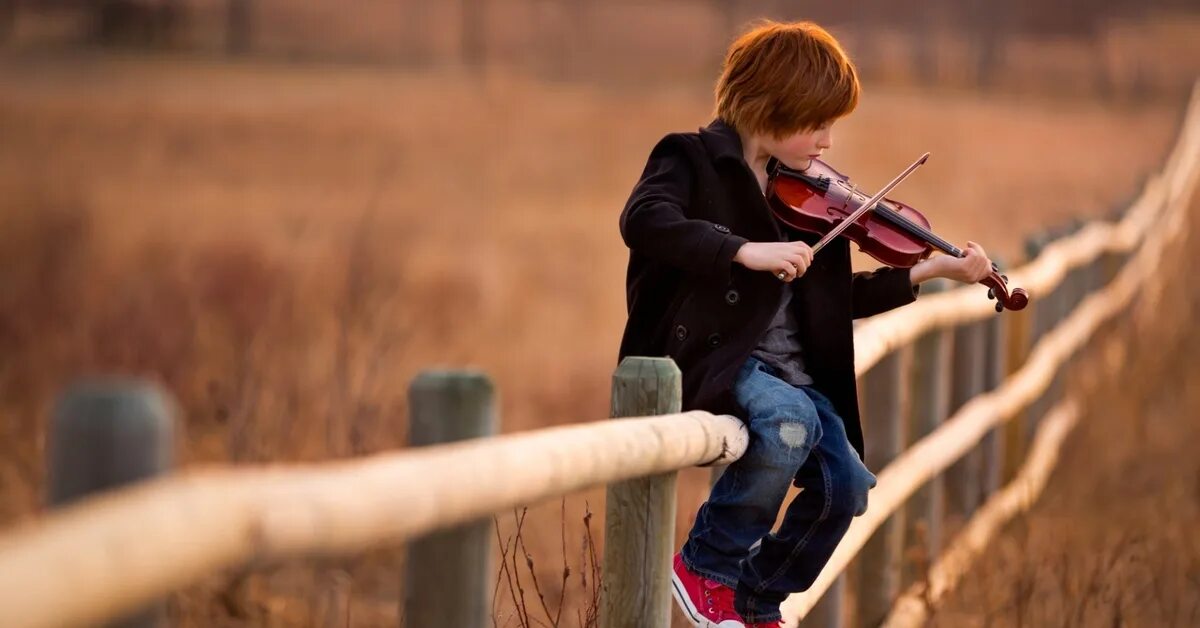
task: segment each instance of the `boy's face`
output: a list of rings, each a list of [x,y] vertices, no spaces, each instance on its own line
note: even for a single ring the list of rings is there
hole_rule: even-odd
[[[790,168],[798,170],[805,170],[811,165],[812,159],[820,157],[821,153],[832,146],[832,132],[833,121],[822,124],[814,129],[802,130],[779,139],[772,137],[764,138],[764,145],[769,153]]]

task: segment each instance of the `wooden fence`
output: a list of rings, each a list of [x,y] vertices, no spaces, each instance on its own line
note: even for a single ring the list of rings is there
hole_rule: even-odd
[[[670,625],[669,564],[674,548],[675,472],[692,465],[725,464],[742,455],[749,438],[737,418],[680,410],[679,370],[666,358],[630,358],[614,373],[612,415],[627,418],[483,438],[496,431],[491,385],[480,373],[426,373],[412,383],[412,444],[426,446],[354,460],[288,467],[190,470],[91,496],[0,536],[0,626],[90,625],[123,616],[127,625],[157,625],[163,615],[154,605],[166,594],[221,569],[297,557],[345,554],[383,543],[410,542],[412,550],[404,614],[409,626],[486,626],[490,549],[483,518],[507,508],[608,484],[601,625],[606,628],[666,627]],[[1094,222],[1039,249],[1034,260],[1011,273],[1011,284],[1029,289],[1033,301],[1025,311],[997,316],[978,286],[925,294],[913,305],[867,320],[855,330],[857,376],[861,378],[870,468],[880,469],[868,512],[857,518],[813,587],[785,602],[784,613],[814,626],[915,625],[953,584],[999,524],[1034,500],[1077,413],[1076,404],[1062,393],[1065,366],[1101,325],[1122,311],[1157,269],[1165,247],[1190,226],[1185,222],[1200,172],[1200,91],[1197,86],[1173,154],[1118,223]],[[135,384],[107,381],[70,391],[56,410],[50,442],[52,502],[61,503],[161,472],[168,466],[173,414],[169,397]],[[856,579],[847,581],[847,569],[856,561]]]

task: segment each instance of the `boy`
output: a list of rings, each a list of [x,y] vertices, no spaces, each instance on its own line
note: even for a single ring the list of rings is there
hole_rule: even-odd
[[[983,250],[972,242],[964,258],[936,256],[909,268],[886,268],[852,275],[848,241],[838,237],[815,257],[809,247],[819,237],[792,231],[774,219],[765,195],[769,169],[777,161],[801,171],[832,144],[831,126],[856,107],[860,88],[854,66],[834,38],[814,23],[766,23],[742,35],[730,47],[716,91],[716,119],[697,133],[667,135],[656,146],[620,217],[621,234],[630,251],[627,284],[629,316],[619,356],[672,356],[683,374],[683,408],[737,415],[747,422],[751,436],[749,449],[717,480],[674,564],[673,593],[684,612],[695,625],[724,628],[780,626],[779,604],[791,593],[809,588],[855,516],[863,513],[875,478],[862,462],[863,443],[855,388],[852,319],[876,314],[914,301],[920,282],[938,276],[974,283],[985,277],[991,265]],[[778,532],[770,533],[791,482],[804,490],[790,503]]]

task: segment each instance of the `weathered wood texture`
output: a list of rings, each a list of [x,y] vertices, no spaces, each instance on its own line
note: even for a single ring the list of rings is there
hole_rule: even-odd
[[[1000,315],[982,322],[984,361],[983,390],[992,391],[999,387],[1007,376],[1007,340],[1006,335],[1009,321]],[[980,445],[981,457],[981,499],[985,500],[1003,485],[1003,475],[1005,456],[1005,426],[1001,426],[985,435]]]
[[[619,628],[627,626],[644,626],[648,628],[669,628],[671,623],[671,598],[670,583],[676,510],[676,471],[632,479],[610,485],[607,491],[605,545],[600,616],[601,628]],[[611,412],[614,419],[633,416],[679,413],[682,398],[681,373],[673,361],[666,358],[629,357],[624,359],[613,375]]]
[[[952,379],[950,405],[950,413],[954,414],[984,390],[985,350],[982,321],[965,324],[955,328],[952,355]],[[950,533],[973,513],[979,503],[982,457],[978,447],[972,447],[964,456],[948,469],[945,477],[947,514]]]
[[[59,400],[51,419],[49,435],[47,502],[52,507],[61,507],[76,501],[166,473],[173,466],[176,435],[176,405],[162,389],[146,382],[114,379],[81,382],[71,387]],[[105,625],[111,628],[154,628],[167,625],[165,605],[159,601]]]
[[[1028,310],[1015,313],[1007,320],[1006,339],[1007,348],[1006,357],[1006,375],[1012,375],[1023,367],[1028,356],[1033,343],[1031,335],[1032,312]],[[1027,421],[1026,414],[1030,411],[1026,408],[1018,411],[1014,417],[1005,424],[1005,453],[1003,475],[1004,483],[1012,480],[1020,469],[1027,447]]]
[[[430,533],[409,543],[402,617],[405,626],[412,628],[430,628],[450,625],[477,628],[491,625],[491,597],[495,574],[492,548],[494,535],[490,518],[483,518]],[[484,373],[469,371],[431,371],[419,374],[410,385],[410,446],[425,446],[495,435],[498,431],[493,384]]]
[[[866,444],[866,465],[876,473],[891,462],[903,449],[905,442],[905,391],[907,382],[906,371],[908,351],[904,350],[887,355],[865,376],[862,389],[864,398]],[[858,623],[865,625],[875,625],[885,617],[893,602],[900,592],[900,572],[904,533],[904,509],[899,509],[884,521],[864,547],[859,557],[859,574],[856,601]]]
[[[136,608],[213,572],[254,561],[259,563],[296,557],[347,554],[385,543],[402,543],[420,534],[470,521],[511,507],[617,481],[708,463],[736,459],[744,452],[749,436],[738,418],[693,411],[668,416],[594,422],[376,455],[359,459],[287,467],[195,469],[128,490],[100,496],[88,504],[0,536],[0,627],[88,625]]]
[[[929,435],[947,418],[950,387],[950,362],[953,334],[950,329],[938,329],[926,333],[914,342],[910,382],[909,427],[906,447]],[[932,477],[908,499],[901,586],[906,587],[922,578],[941,548],[941,531],[943,512],[944,478],[940,474]],[[922,293],[943,292],[948,285],[942,280],[936,280],[923,285]]]
[[[847,625],[846,600],[847,576],[843,573],[835,580],[808,614],[800,621],[800,628],[841,628]]]

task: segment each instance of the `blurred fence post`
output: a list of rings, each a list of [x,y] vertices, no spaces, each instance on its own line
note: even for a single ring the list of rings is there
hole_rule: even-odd
[[[1008,312],[1003,312],[983,322],[984,348],[985,361],[983,379],[984,391],[994,390],[1002,384],[1007,374],[1006,367],[1006,327]],[[988,431],[981,440],[982,465],[981,490],[983,500],[995,493],[1003,484],[1003,473],[1005,457],[1005,425],[1002,424]]]
[[[845,593],[847,585],[847,573],[841,573],[799,624],[803,628],[841,628],[845,623]]]
[[[1026,357],[1047,331],[1053,327],[1054,303],[1054,294],[1059,291],[1053,288],[1048,294],[1033,295],[1026,310],[1032,310],[1029,314],[1028,342],[1025,351]],[[1047,390],[1035,398],[1022,413],[1024,439],[1023,448],[1027,448],[1030,440],[1036,432],[1039,420],[1049,406],[1047,402],[1051,392]],[[1050,240],[1049,232],[1042,232],[1028,238],[1025,243],[1027,258],[1032,261],[1037,258]]]
[[[1007,346],[1005,375],[1010,375],[1023,367],[1030,351],[1033,314],[1029,307],[1036,307],[1032,302],[1024,310],[1006,313],[1007,325],[1005,342]],[[1005,425],[1004,464],[1002,475],[1003,484],[1015,478],[1024,460],[1026,446],[1029,409],[1025,408],[1018,411]]]
[[[493,526],[491,519],[482,519],[432,533],[409,542],[402,619],[408,628],[455,626],[478,628],[491,625],[491,598],[494,573],[492,552]],[[498,428],[493,385],[487,374],[474,371],[425,371],[415,377],[409,388],[410,422],[410,446],[424,446],[494,435]]]
[[[1007,351],[1006,332],[1010,311],[1005,310],[982,322],[982,328],[985,361],[982,386],[982,392],[991,392],[1002,384],[1007,374]],[[1005,426],[1001,425],[989,431],[982,439],[980,447],[982,460],[981,497],[984,501],[1002,486],[1005,455]],[[1004,267],[1003,260],[994,256],[993,261],[1000,268]]]
[[[985,320],[960,325],[955,328],[952,355],[952,381],[949,414],[953,415],[968,401],[982,391],[984,384],[985,361],[984,328]],[[982,457],[977,445],[946,470],[945,485],[948,518],[946,532],[952,533],[973,514],[979,504]]]
[[[1124,256],[1116,252],[1109,252],[1102,256],[1103,261],[1101,267],[1100,286],[1106,286],[1114,280],[1119,273],[1124,264]]]
[[[1051,330],[1068,317],[1085,295],[1084,277],[1087,270],[1087,266],[1078,266],[1068,271],[1053,295],[1054,313],[1050,328]],[[1066,375],[1079,352],[1075,351],[1055,373],[1051,386],[1051,393],[1044,411],[1062,398],[1066,379]],[[1084,224],[1081,219],[1076,218],[1056,231],[1056,239],[1067,237],[1079,231]]]
[[[910,383],[909,424],[907,443],[911,445],[936,429],[947,417],[950,380],[949,360],[953,336],[950,329],[936,328],[914,341]],[[942,474],[937,474],[912,494],[907,504],[902,575],[902,589],[924,578],[929,566],[940,551],[943,508],[944,478]],[[921,288],[923,295],[947,290],[948,284],[944,279],[935,279],[924,283]]]
[[[881,470],[901,452],[905,441],[904,399],[903,392],[906,387],[905,359],[908,355],[907,348],[892,351],[866,373],[863,383],[863,395],[865,399],[865,434],[869,435],[866,444],[866,465],[874,472]],[[877,625],[885,618],[900,590],[900,573],[904,534],[904,509],[899,509],[876,530],[859,555],[859,576],[857,602],[857,622],[864,625]]]
[[[52,507],[58,507],[90,495],[163,474],[173,467],[177,408],[170,395],[153,384],[131,379],[100,379],[76,383],[61,396],[51,419],[49,438],[47,500]],[[160,603],[104,625],[114,628],[149,628],[167,626],[164,604]]]
[[[1047,305],[1047,315],[1042,333],[1043,335],[1055,329],[1065,317],[1072,306],[1070,300],[1074,291],[1071,282],[1075,273],[1068,273],[1063,282],[1053,290],[1046,301]],[[1063,380],[1063,374],[1066,369],[1065,365],[1056,369],[1042,405],[1036,420],[1040,423],[1046,412],[1060,399]]]
[[[600,628],[670,628],[672,601],[670,587],[676,509],[676,471],[611,484],[607,490],[603,572],[600,617]],[[612,418],[673,414],[681,411],[682,397],[681,372],[671,358],[626,357],[614,372],[612,384]]]

